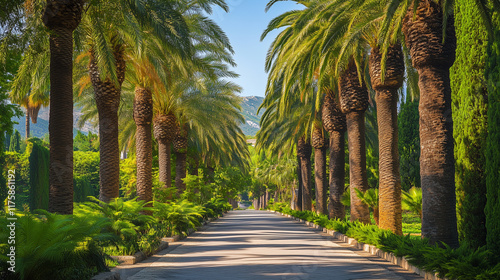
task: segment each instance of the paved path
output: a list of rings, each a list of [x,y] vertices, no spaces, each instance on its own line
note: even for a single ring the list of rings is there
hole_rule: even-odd
[[[424,279],[419,276],[405,271],[381,259],[332,241],[328,236],[290,219],[266,211],[245,210],[231,212],[224,217],[210,224],[208,228],[189,237],[178,245],[174,245],[142,263],[118,269],[124,280],[186,279],[212,279],[216,280],[237,279],[282,279],[292,280],[315,279],[333,279],[337,280],[358,279],[368,280],[383,279],[403,279],[407,280]]]

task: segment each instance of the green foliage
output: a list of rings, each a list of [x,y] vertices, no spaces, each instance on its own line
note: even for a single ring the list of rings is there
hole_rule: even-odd
[[[217,168],[214,179],[215,181],[213,187],[214,194],[216,197],[231,198],[236,198],[237,194],[243,190],[243,188],[250,184],[250,177],[243,171],[239,168],[235,167],[227,167],[225,168]]]
[[[136,161],[135,157],[131,158],[128,158],[120,162],[120,191],[123,196],[130,199],[136,197],[136,183],[137,179],[136,176],[137,172],[136,165]]]
[[[44,146],[42,141],[36,138],[32,138],[27,141],[30,141],[32,146],[29,158],[29,173],[30,183],[29,206],[30,210],[33,211],[37,209],[41,209],[48,210],[49,196],[49,162],[50,154],[49,149]]]
[[[419,161],[420,155],[419,120],[418,101],[412,101],[408,94],[405,102],[400,104],[400,111],[398,115],[398,149],[400,157],[400,169],[402,190],[408,190],[413,186],[420,187],[420,168]]]
[[[402,191],[402,205],[404,210],[407,210],[412,212],[417,215],[421,220],[422,218],[422,192],[421,188],[413,187],[408,191],[410,192]]]
[[[166,227],[168,232],[175,234],[188,234],[188,229],[194,229],[201,224],[201,220],[205,212],[202,206],[198,206],[186,200],[181,200],[183,201],[166,203],[154,202],[154,215],[157,219],[159,223]]]
[[[341,202],[345,207],[350,208],[351,203],[350,190],[349,188],[346,188],[343,193],[341,198]]]
[[[102,252],[96,245],[97,241],[106,237],[101,232],[101,228],[107,227],[108,223],[105,219],[90,219],[86,217],[76,217],[52,214],[43,211],[43,215],[22,214],[17,216],[16,229],[16,275],[9,275],[14,279],[31,279],[35,280],[54,279],[72,279],[77,280],[90,278],[98,272],[107,270],[105,263],[105,257]],[[6,269],[7,263],[8,244],[4,243],[0,245],[1,257],[1,267]],[[0,240],[4,242],[8,239],[9,231],[3,229],[0,233]],[[2,228],[7,228],[8,223],[5,214],[1,214],[0,223]]]
[[[9,151],[12,152],[16,152],[20,153],[21,151],[21,140],[22,142],[21,136],[19,131],[15,130],[14,134],[11,137],[11,141],[9,147]]]
[[[452,103],[455,146],[455,157],[458,229],[460,241],[465,241],[470,245],[476,248],[486,245],[485,215],[484,210],[486,203],[486,192],[485,155],[488,120],[487,113],[487,91],[484,73],[486,58],[487,40],[487,33],[475,0],[457,0],[455,4],[455,23],[457,35],[457,41],[456,60],[450,72],[452,89]]]
[[[403,234],[409,234],[420,235],[421,233],[421,217],[411,212],[405,211],[403,211],[402,216],[402,224]]]
[[[361,199],[362,203],[363,203],[372,209],[377,209],[379,204],[378,199],[379,195],[378,194],[378,189],[374,189],[373,188],[369,189],[364,193],[359,190],[360,189],[355,189],[357,197]]]
[[[74,202],[83,202],[87,201],[87,197],[92,196],[98,196],[99,192],[99,164],[100,158],[98,152],[91,152],[75,151],[73,154],[73,160],[74,164],[73,168],[74,184]]]
[[[486,220],[487,244],[488,250],[492,251],[496,256],[500,256],[500,222],[500,144],[500,85],[498,82],[500,79],[500,18],[497,12],[494,19],[495,26],[494,41],[488,43],[488,58],[486,64],[486,76],[488,88],[488,132],[486,148],[486,170],[487,203],[485,208]]]
[[[3,172],[4,178],[7,178],[7,174],[8,170],[15,170],[16,188],[16,208],[21,211],[23,210],[23,205],[29,205],[29,194],[30,178],[29,159],[30,151],[28,150],[27,152],[22,154],[15,152],[5,152],[5,163],[3,167]]]
[[[76,203],[74,207],[74,216],[81,218],[86,217],[91,220],[96,220],[104,218],[110,223],[102,230],[118,238],[112,238],[101,241],[100,245],[104,247],[104,252],[113,255],[131,255],[142,249],[139,245],[142,235],[149,235],[151,230],[158,231],[154,228],[155,220],[152,216],[143,215],[142,212],[153,209],[146,207],[147,202],[132,200],[125,201],[123,198],[117,198],[108,203],[104,203],[93,197],[89,199],[93,202]],[[161,236],[157,236],[157,243],[159,243]]]
[[[231,204],[230,204],[226,201],[220,198],[213,198],[202,206],[205,208],[205,218],[216,218],[223,215],[223,213],[231,210],[232,208]]]
[[[89,151],[93,152],[97,152],[99,149],[99,142],[97,136],[97,135],[91,133],[90,131],[87,136],[80,131],[77,131],[77,133],[74,139],[74,147],[73,145],[74,151],[90,152]]]
[[[184,192],[181,197],[181,199],[196,203],[197,204],[202,204],[210,200],[213,194],[214,184],[206,184],[203,173],[202,171],[199,175],[193,175],[187,174],[184,180],[185,185],[186,183],[186,188]]]

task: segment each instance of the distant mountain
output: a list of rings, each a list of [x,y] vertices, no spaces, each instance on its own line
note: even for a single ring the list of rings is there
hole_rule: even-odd
[[[241,104],[242,110],[242,114],[245,119],[245,124],[240,126],[245,135],[250,136],[255,136],[257,132],[260,128],[260,119],[263,113],[263,109],[258,116],[257,111],[259,107],[263,102],[264,98],[256,96],[250,96],[248,97],[242,97],[243,100]]]
[[[48,134],[49,114],[49,107],[41,108],[39,112],[37,122],[36,124],[30,123],[30,136],[42,138],[46,134]],[[79,129],[76,124],[78,120],[83,114],[76,108],[73,114],[74,126],[73,134],[75,137],[78,130],[86,134],[90,131],[93,133],[97,133],[97,129],[88,123],[85,124],[83,128]],[[25,137],[25,122],[26,120],[24,116],[20,118],[14,118],[13,120],[18,123],[13,127],[21,133],[22,137]]]
[[[257,116],[257,110],[262,103],[264,98],[256,96],[250,96],[248,97],[242,97],[243,100],[241,104],[242,110],[242,114],[245,119],[245,123],[240,126],[244,134],[248,136],[255,136],[260,127],[260,119],[263,111]],[[39,112],[37,124],[30,123],[30,135],[36,137],[42,137],[49,132],[48,131],[49,107],[43,108]],[[81,130],[75,125],[82,114],[76,107],[73,117],[74,121],[74,136],[76,136],[77,129],[86,134],[90,131],[93,133],[97,133],[97,129],[87,122]],[[12,119],[19,123],[14,126],[21,134],[24,138],[25,132],[25,117]]]

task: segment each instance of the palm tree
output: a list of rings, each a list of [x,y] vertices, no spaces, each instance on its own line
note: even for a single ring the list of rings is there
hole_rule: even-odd
[[[302,98],[310,98],[316,87],[322,89],[324,84],[331,83],[332,79],[338,77],[339,85],[341,112],[347,115],[347,124],[349,139],[350,170],[351,204],[351,219],[369,223],[369,215],[368,208],[357,198],[354,189],[358,189],[364,192],[367,188],[364,112],[368,106],[368,94],[363,77],[357,74],[363,72],[360,66],[359,72],[357,65],[361,65],[366,56],[365,51],[359,44],[355,44],[347,50],[339,48],[344,32],[332,32],[328,25],[330,18],[349,9],[349,3],[340,2],[321,1],[309,2],[297,1],[300,3],[306,5],[306,9],[283,14],[271,22],[263,35],[264,36],[272,30],[283,27],[288,27],[281,32],[271,48],[267,60],[268,65],[271,69],[271,79],[275,80],[282,75],[285,86],[281,88],[283,95],[289,96],[292,88],[298,84],[302,94]],[[307,91],[307,87],[316,76],[317,86]],[[344,14],[336,24],[340,25],[349,19]],[[343,59],[337,58],[341,50],[349,54]],[[321,99],[321,95],[316,95],[315,104],[318,109]],[[291,98],[287,97],[282,99],[285,102]],[[272,5],[277,1],[271,1],[268,6]]]
[[[326,154],[328,147],[328,138],[326,137],[321,124],[318,121],[314,123],[313,128],[311,140],[312,146],[314,149],[315,178],[316,202],[316,212],[319,214],[328,214],[327,203],[327,193],[328,187],[326,169]]]
[[[342,113],[346,114],[348,137],[349,161],[351,200],[351,221],[357,220],[364,223],[369,223],[370,219],[368,207],[363,203],[356,194],[355,188],[364,193],[368,190],[368,186],[366,168],[365,122],[364,118],[366,109],[368,108],[368,92],[364,82],[361,82],[355,62],[351,60],[341,75],[339,83],[340,95],[340,106]]]
[[[10,94],[10,100],[24,107],[26,111],[26,138],[30,138],[30,119],[35,125],[37,122],[38,113],[41,107],[48,106],[50,97],[49,94],[50,89],[49,78],[49,71],[48,67],[49,63],[49,53],[45,51],[41,52],[35,52],[32,47],[29,47],[23,55],[21,63],[12,83]],[[48,48],[48,39],[47,42],[41,42],[42,47]]]
[[[453,247],[458,246],[456,208],[453,125],[451,106],[451,93],[449,69],[453,64],[455,59],[456,40],[453,15],[451,11],[452,1],[439,1],[417,0],[401,1],[387,1],[386,16],[382,25],[382,34],[381,41],[398,32],[398,28],[393,28],[392,23],[397,22],[401,23],[406,45],[409,50],[413,66],[417,69],[419,76],[420,97],[419,102],[421,154],[420,159],[420,169],[423,200],[422,210],[423,214],[422,229],[422,236],[428,238],[431,243],[443,242]]]
[[[300,159],[301,172],[302,184],[303,189],[302,190],[302,211],[308,211],[312,210],[312,206],[311,202],[312,198],[311,181],[310,183],[311,177],[311,158],[312,148],[309,140],[308,140],[303,136],[298,140],[297,149],[297,153]]]
[[[405,18],[403,28],[406,44],[409,48],[413,66],[417,69],[419,76],[420,97],[419,101],[420,129],[420,144],[422,148],[420,159],[420,169],[423,199],[422,210],[423,214],[422,229],[422,236],[428,238],[433,242],[441,241],[451,246],[458,246],[458,239],[456,213],[455,175],[454,158],[453,125],[451,110],[451,91],[449,69],[454,63],[455,57],[456,41],[453,17],[449,16],[446,22],[445,34],[443,34],[443,6],[431,1],[420,1],[415,10],[410,9]]]
[[[151,90],[145,87],[137,86],[135,91],[134,106],[134,120],[137,126],[136,133],[136,145],[137,167],[137,195],[139,200],[146,201],[152,201],[152,140],[151,129],[153,114],[153,103]]]
[[[332,219],[337,218],[342,220],[345,216],[344,206],[341,202],[345,186],[345,142],[346,120],[345,116],[341,111],[336,101],[333,91],[330,90],[326,92],[324,104],[322,113],[323,125],[330,135],[330,141],[329,145],[330,151],[330,172],[329,191],[330,195],[328,208],[329,212],[329,217]]]
[[[81,36],[85,36],[85,42],[90,50],[89,73],[94,90],[95,102],[98,110],[100,146],[100,199],[106,202],[119,195],[119,158],[118,125],[118,112],[120,104],[121,86],[125,79],[126,66],[125,57],[136,50],[143,41],[147,42],[153,37],[157,40],[157,44],[163,44],[164,48],[183,57],[188,57],[190,53],[190,46],[188,36],[188,29],[184,19],[176,7],[168,3],[158,2],[153,5],[148,5],[142,2],[135,2],[131,4],[126,1],[103,2],[90,7]],[[102,11],[106,11],[105,17],[102,16]],[[151,13],[158,16],[150,17]],[[96,20],[97,17],[105,19]],[[148,32],[138,32],[142,30]]]
[[[172,183],[171,176],[171,145],[177,130],[178,130],[177,117],[171,112],[167,114],[163,113],[157,113],[153,120],[154,126],[154,135],[158,142],[159,166],[159,180],[163,183],[165,188],[170,188]]]
[[[402,49],[398,43],[389,47],[387,54],[387,59],[384,80],[382,77],[382,55],[378,47],[372,48],[369,61],[370,69],[370,78],[372,86],[376,93],[378,130],[379,132],[379,161],[380,225],[381,229],[389,229],[396,234],[402,235],[401,183],[399,168],[398,135],[398,108],[397,104],[398,100],[398,89],[402,86],[404,75],[404,63]]]
[[[49,119],[50,156],[49,179],[50,183],[49,196],[49,211],[54,213],[67,214],[72,214],[73,210],[73,90],[72,86],[73,60],[73,32],[80,23],[85,0],[47,0],[43,15],[43,22],[50,32],[50,101],[51,107]]]

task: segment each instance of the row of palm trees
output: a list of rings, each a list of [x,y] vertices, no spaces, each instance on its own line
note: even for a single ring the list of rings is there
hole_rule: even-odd
[[[50,91],[50,120],[49,125],[51,158],[50,171],[50,211],[65,214],[72,214],[73,189],[72,164],[73,102],[82,107],[84,115],[80,122],[93,121],[99,126],[100,154],[100,200],[107,202],[119,196],[119,178],[120,150],[135,153],[137,160],[137,193],[139,200],[152,201],[152,135],[159,144],[159,166],[160,180],[166,188],[171,187],[170,161],[172,145],[177,158],[175,185],[180,194],[185,187],[186,167],[188,146],[192,148],[196,161],[212,168],[225,164],[236,164],[246,168],[248,154],[244,136],[238,126],[242,120],[237,94],[240,90],[239,86],[222,79],[237,76],[227,68],[235,63],[232,58],[233,51],[224,32],[208,16],[214,4],[227,11],[229,7],[221,0],[131,1],[56,1],[33,1],[24,2],[26,17],[25,36],[36,34],[37,41],[27,40],[30,46],[23,54],[23,60],[12,91],[11,96],[23,96],[32,89],[42,92]],[[50,83],[42,83],[40,78],[48,75],[49,67],[39,62],[50,60]],[[43,39],[47,34],[41,26],[41,20],[49,30],[49,39]],[[73,66],[73,55],[77,63]]]
[[[330,196],[328,210],[331,218],[343,218],[345,214],[340,202],[344,187],[344,132],[348,133],[350,195],[351,199],[351,219],[369,223],[369,211],[356,194],[356,189],[364,193],[368,188],[366,165],[365,130],[365,113],[370,103],[375,103],[378,123],[380,227],[402,235],[401,184],[399,170],[397,119],[398,94],[405,79],[405,66],[407,86],[414,96],[420,95],[420,138],[422,150],[420,159],[421,181],[423,193],[423,212],[422,235],[433,243],[443,242],[451,246],[458,246],[455,190],[453,142],[453,122],[451,116],[451,93],[449,71],[454,62],[456,44],[453,16],[453,0],[355,0],[349,1],[331,0],[297,1],[305,8],[284,13],[270,22],[262,37],[267,36],[271,31],[283,28],[270,47],[266,66],[269,73],[266,97],[262,107],[266,109],[262,121],[262,129],[258,135],[260,147],[279,149],[281,141],[286,141],[288,148],[295,146],[301,168],[302,192],[301,209],[311,210],[310,158],[312,146],[315,150],[316,210],[326,214],[325,144],[330,146]],[[479,10],[487,11],[486,1],[477,1]],[[375,100],[370,100],[369,91],[374,92]],[[271,8],[277,1],[270,1],[267,8]]]

